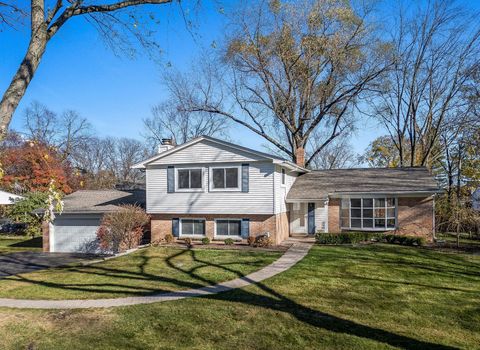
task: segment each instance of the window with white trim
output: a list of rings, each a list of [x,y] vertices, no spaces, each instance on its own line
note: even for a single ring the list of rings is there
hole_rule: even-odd
[[[204,236],[205,234],[205,219],[193,219],[187,218],[185,219],[180,219],[180,236]]]
[[[343,229],[362,230],[391,230],[395,229],[397,224],[396,219],[397,202],[395,197],[364,197],[362,198],[343,198],[341,201],[341,226]]]
[[[216,167],[211,169],[210,177],[211,179],[211,190],[240,190],[240,174],[239,167]]]
[[[177,169],[177,182],[176,180],[178,190],[198,190],[203,188],[203,183],[202,179],[203,171],[201,168],[192,168],[190,169]]]
[[[215,221],[216,225],[216,230],[215,235],[218,236],[229,236],[240,237],[241,235],[241,220],[239,219],[218,219]]]

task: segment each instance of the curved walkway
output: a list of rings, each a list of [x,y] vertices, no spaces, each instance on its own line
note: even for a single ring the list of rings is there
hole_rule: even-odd
[[[206,296],[241,288],[264,280],[287,270],[305,257],[313,244],[297,242],[293,244],[279,259],[262,269],[246,276],[222,283],[216,285],[182,291],[156,294],[149,296],[127,297],[122,298],[100,299],[80,300],[76,299],[68,300],[36,300],[16,299],[0,298],[0,307],[17,308],[44,309],[70,309],[93,308],[104,308],[153,303],[176,300],[192,297]]]

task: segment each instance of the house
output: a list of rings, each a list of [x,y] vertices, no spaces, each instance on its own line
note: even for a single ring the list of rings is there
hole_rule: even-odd
[[[472,206],[474,210],[480,211],[480,188],[479,186],[472,194]]]
[[[10,205],[12,204],[17,200],[23,199],[23,197],[18,195],[13,194],[2,190],[0,190],[0,205]]]
[[[438,185],[426,168],[364,169],[351,169],[310,171],[305,168],[302,150],[297,154],[298,164],[279,157],[206,136],[202,136],[175,147],[165,139],[157,155],[135,165],[134,168],[145,171],[146,183],[146,210],[151,216],[151,241],[161,241],[167,233],[179,238],[188,237],[198,239],[205,237],[221,240],[228,238],[239,240],[268,233],[277,245],[292,235],[305,235],[320,232],[335,232],[364,230],[426,236],[431,239],[434,228],[434,195],[439,192]],[[103,197],[101,203],[88,197],[100,199],[96,193],[66,196],[64,213],[55,220],[49,246],[58,252],[63,246],[73,249],[80,243],[78,237],[86,235],[85,223],[79,219],[96,207],[95,218],[89,218],[91,226],[98,225],[101,215],[107,206]],[[74,210],[70,201],[78,196],[85,196],[78,200],[82,205]]]
[[[52,223],[44,222],[42,227],[43,237],[43,250],[49,252],[75,252],[94,253],[99,251],[99,248],[96,233],[104,214],[118,210],[120,205],[125,205],[130,204],[145,207],[145,190],[136,189],[128,191],[110,190],[80,190],[64,197],[64,208],[61,214],[57,215]]]

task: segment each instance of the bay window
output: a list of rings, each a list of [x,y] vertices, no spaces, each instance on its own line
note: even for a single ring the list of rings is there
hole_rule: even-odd
[[[365,197],[361,198],[343,198],[341,201],[341,229],[362,230],[392,230],[396,228],[396,198],[392,197]]]

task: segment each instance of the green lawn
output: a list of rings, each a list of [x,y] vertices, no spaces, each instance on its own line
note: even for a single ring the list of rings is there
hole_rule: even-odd
[[[228,280],[243,276],[275,261],[282,254],[278,252],[204,249],[190,250],[176,248],[156,247],[149,247],[125,256],[86,266],[76,265],[13,276],[0,280],[0,297],[28,299],[73,299],[108,298],[141,295],[177,290],[195,288]]]
[[[11,238],[9,237],[7,238],[0,236],[0,254],[5,253],[17,252],[24,251],[42,251],[42,237],[37,237],[32,239],[30,238]]]
[[[447,349],[459,348],[470,349],[480,348],[480,256],[445,253],[420,248],[380,245],[368,245],[355,247],[315,246],[306,258],[291,269],[258,285],[206,298],[197,298],[163,303],[98,310],[0,310],[0,348],[9,349],[27,348],[38,349],[128,349],[175,349],[179,348],[200,349]]]

